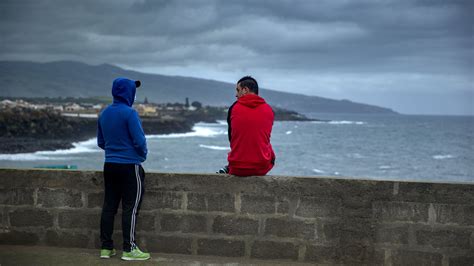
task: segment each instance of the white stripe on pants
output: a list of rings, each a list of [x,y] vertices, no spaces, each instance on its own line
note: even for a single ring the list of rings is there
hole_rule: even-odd
[[[134,236],[135,236],[136,216],[141,197],[141,179],[139,173],[139,169],[140,171],[139,165],[135,165],[135,171],[137,183],[137,194],[136,199],[131,218],[130,238],[130,240],[131,250],[135,248],[136,246]]]

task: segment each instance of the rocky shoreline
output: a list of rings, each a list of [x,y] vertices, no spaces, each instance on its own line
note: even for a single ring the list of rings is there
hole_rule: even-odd
[[[0,137],[0,147],[1,153],[5,154],[26,153],[41,151],[45,151],[65,149],[69,149],[74,147],[72,143],[79,141],[75,139],[39,139],[35,138],[23,137],[10,138]]]
[[[75,117],[66,117],[57,112],[49,110],[37,110],[25,108],[12,108],[0,110],[0,154],[4,154],[27,153],[39,151],[50,151],[62,149],[69,149],[74,147],[73,143],[87,140],[96,137],[97,123],[97,118]],[[227,115],[223,108],[207,107],[197,111],[191,112],[184,112],[178,113],[171,117],[141,117],[141,119],[145,134],[161,134],[182,133],[191,132],[195,123],[200,122],[214,123],[218,120],[225,120]],[[275,109],[275,120],[280,121],[310,121],[314,120],[294,112],[281,109]]]
[[[14,108],[0,111],[0,154],[26,153],[40,151],[47,151],[74,148],[73,143],[87,140],[96,137],[97,125],[97,118],[65,117],[56,112],[41,110],[36,110],[20,108]],[[141,119],[146,134],[160,134],[181,133],[190,132],[195,122],[184,119],[172,119],[146,118]]]

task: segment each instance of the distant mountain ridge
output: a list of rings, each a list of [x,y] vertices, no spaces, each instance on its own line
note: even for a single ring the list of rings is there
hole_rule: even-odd
[[[196,78],[142,73],[123,69],[109,64],[93,65],[69,61],[62,61],[46,63],[40,63],[20,61],[0,61],[0,80],[1,84],[0,96],[7,97],[83,97],[110,96],[111,84],[114,78],[121,76],[141,80],[143,85],[139,90],[137,97],[141,101],[146,96],[150,102],[162,103],[169,102],[183,102],[187,96],[191,101],[198,101],[206,105],[221,106],[228,106],[235,101],[235,84],[211,80]],[[358,113],[397,114],[393,110],[386,108],[343,100],[338,100],[292,93],[282,92],[265,89],[261,89],[260,94],[270,105],[305,113],[311,112],[318,113]]]

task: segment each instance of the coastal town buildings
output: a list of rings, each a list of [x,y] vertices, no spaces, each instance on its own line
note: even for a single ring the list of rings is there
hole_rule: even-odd
[[[64,103],[50,102],[32,103],[22,99],[10,100],[12,99],[5,99],[0,102],[0,109],[20,108],[24,108],[38,110],[48,110],[58,112],[64,116],[85,117],[97,117],[100,112],[107,106],[107,104],[97,103],[70,102]],[[185,111],[196,111],[200,105],[193,105],[178,103],[171,103],[161,104],[149,103],[148,100],[142,103],[137,103],[133,106],[141,116],[153,117],[164,116]]]

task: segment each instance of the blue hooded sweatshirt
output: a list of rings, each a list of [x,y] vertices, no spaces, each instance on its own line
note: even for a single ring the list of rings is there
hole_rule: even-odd
[[[98,122],[97,142],[99,147],[105,150],[105,162],[129,164],[139,164],[146,160],[147,152],[147,146],[145,137],[138,114],[132,107],[135,98],[136,90],[135,81],[124,78],[118,78],[114,80],[112,90],[113,100],[113,104],[109,105],[100,115]]]

